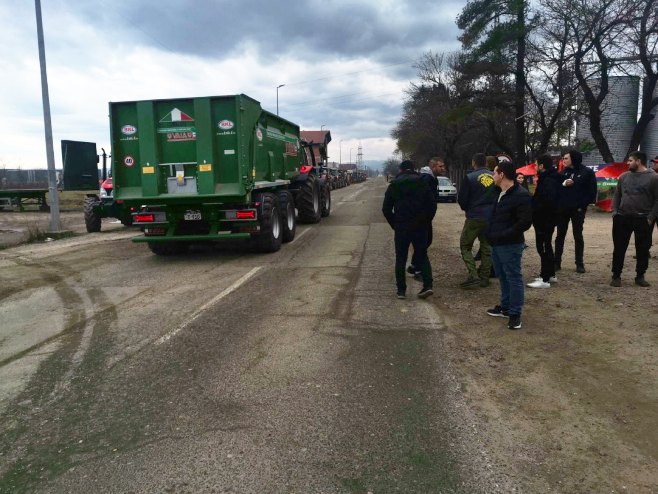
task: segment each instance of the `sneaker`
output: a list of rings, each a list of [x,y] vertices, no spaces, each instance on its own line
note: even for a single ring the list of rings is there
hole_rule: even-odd
[[[647,287],[651,286],[650,283],[645,280],[643,276],[641,276],[635,278],[635,284],[642,287]]]
[[[550,285],[551,286],[549,282],[544,282],[542,278],[539,278],[527,284],[528,287],[533,288],[550,288]]]
[[[500,305],[496,305],[495,307],[486,311],[488,315],[495,317],[509,317],[509,313],[507,309],[503,309]]]
[[[582,265],[578,265],[576,268],[576,272],[581,274],[586,272],[585,267]]]
[[[416,269],[414,265],[409,265],[406,270],[408,274],[415,275],[416,271]]]
[[[519,329],[523,326],[522,325],[520,315],[510,315],[509,318],[508,329],[514,330]]]
[[[397,293],[397,298],[400,299],[405,299],[406,297],[405,291],[402,291],[398,290]]]
[[[487,278],[480,278],[480,284],[479,282],[480,287],[485,288],[489,286],[490,284],[489,279]]]
[[[557,276],[552,276],[549,278],[549,282],[552,283],[556,283],[558,280]]]
[[[477,287],[480,285],[480,279],[476,277],[469,276],[465,281],[460,284],[460,287],[465,289],[469,289]]]
[[[613,276],[610,282],[610,286],[615,287],[621,287],[622,285],[621,280],[619,277],[615,277]]]
[[[418,294],[418,298],[424,299],[432,295],[433,295],[433,289],[430,287],[423,287],[421,291]]]

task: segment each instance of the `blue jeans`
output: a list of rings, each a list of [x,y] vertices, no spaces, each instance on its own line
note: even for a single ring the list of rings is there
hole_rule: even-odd
[[[508,310],[510,315],[521,315],[522,309],[524,302],[524,285],[521,270],[521,260],[524,249],[524,243],[500,245],[492,245],[492,258],[495,271],[499,279],[501,292],[500,303],[502,308]]]

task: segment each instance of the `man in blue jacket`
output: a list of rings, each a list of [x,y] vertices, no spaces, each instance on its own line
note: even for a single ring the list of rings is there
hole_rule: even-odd
[[[462,257],[468,272],[466,280],[459,285],[463,288],[470,289],[480,286],[484,287],[488,286],[491,267],[490,247],[484,232],[487,226],[487,221],[490,215],[497,192],[495,188],[492,173],[486,166],[486,155],[477,152],[472,159],[472,170],[466,177],[461,184],[458,195],[458,202],[466,217],[460,238],[460,248]],[[472,251],[476,237],[479,241],[481,262],[478,270]]]
[[[430,262],[427,254],[428,244],[428,228],[436,212],[436,190],[431,189],[414,169],[413,161],[405,160],[400,165],[400,172],[393,180],[388,187],[385,194],[382,211],[389,224],[395,231],[394,237],[396,258],[395,265],[395,272],[398,298],[402,299],[406,298],[406,278],[405,269],[408,256],[409,245],[413,245],[414,251],[417,255],[417,266],[422,273],[423,287],[418,294],[418,298],[426,298],[433,294],[433,282]]]
[[[568,230],[569,221],[571,223],[575,246],[575,256],[576,272],[585,274],[584,259],[584,248],[583,229],[586,212],[589,204],[595,202],[597,191],[597,186],[595,174],[591,169],[582,165],[582,153],[572,149],[563,156],[564,168],[561,173],[563,181],[559,191],[558,202],[557,233],[555,243],[555,271],[560,270],[565,238]]]
[[[492,248],[492,257],[494,268],[500,282],[500,304],[491,309],[487,310],[488,314],[495,317],[509,317],[508,328],[515,330],[521,328],[521,315],[524,302],[524,287],[521,269],[521,260],[525,245],[524,232],[529,229],[532,224],[532,209],[531,198],[528,191],[517,183],[515,165],[507,160],[498,164],[494,171],[493,178],[495,183],[501,191],[493,207],[492,215],[486,233]]]

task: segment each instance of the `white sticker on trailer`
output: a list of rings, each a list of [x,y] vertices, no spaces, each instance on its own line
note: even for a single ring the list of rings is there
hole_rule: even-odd
[[[235,150],[233,149],[226,149],[228,150],[224,150],[224,154],[227,155],[233,155],[235,154]]]

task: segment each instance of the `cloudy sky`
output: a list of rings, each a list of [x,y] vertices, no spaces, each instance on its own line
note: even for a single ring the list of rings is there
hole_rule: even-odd
[[[385,160],[396,148],[389,134],[399,118],[405,90],[416,76],[413,63],[426,51],[451,51],[458,48],[455,19],[466,0],[42,0],[42,6],[56,164],[61,167],[61,140],[92,141],[109,152],[108,102],[245,93],[261,102],[263,108],[276,112],[276,86],[286,84],[279,91],[279,114],[306,130],[331,129],[330,160],[355,161],[358,144],[362,144],[364,160]],[[0,0],[0,31],[4,42],[0,43],[0,167],[46,168],[46,157],[34,1]]]

